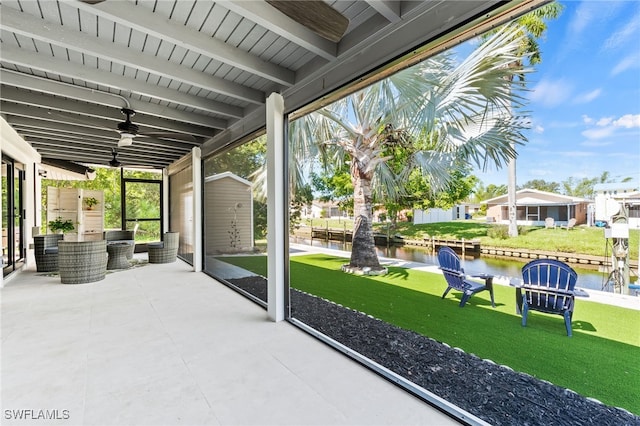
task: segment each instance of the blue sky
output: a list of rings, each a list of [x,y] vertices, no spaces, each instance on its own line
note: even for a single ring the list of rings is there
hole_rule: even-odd
[[[564,8],[560,17],[549,22],[546,37],[540,41],[542,60],[527,77],[530,101],[527,108],[531,112],[532,128],[526,132],[528,143],[518,149],[517,172],[517,184],[521,185],[534,178],[561,183],[571,177],[577,179],[598,177],[607,170],[615,181],[630,176],[640,183],[640,1],[591,1],[560,1]],[[485,173],[474,171],[484,184],[507,184],[507,167],[499,170],[492,169]]]

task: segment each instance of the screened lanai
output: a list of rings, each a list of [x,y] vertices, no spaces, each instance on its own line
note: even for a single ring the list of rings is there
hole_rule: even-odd
[[[32,228],[41,225],[40,170],[48,158],[86,166],[119,163],[118,167],[149,168],[163,170],[163,230],[180,231],[179,256],[197,272],[203,271],[226,283],[242,277],[220,259],[220,250],[208,252],[208,241],[214,237],[228,244],[222,255],[262,254],[266,259],[264,274],[267,280],[264,300],[237,288],[265,308],[270,321],[290,319],[289,280],[289,162],[287,128],[292,120],[544,4],[545,0],[460,2],[456,1],[305,1],[279,2],[257,1],[155,1],[53,2],[41,0],[32,2],[2,1],[0,23],[2,38],[0,81],[3,168],[7,164],[3,212],[8,234],[15,236],[5,280],[33,263]],[[229,172],[252,184],[236,191],[250,191],[250,203],[228,196],[207,196],[206,179]],[[322,19],[304,19],[316,13],[326,13]],[[285,10],[277,3],[289,3],[292,9]]]

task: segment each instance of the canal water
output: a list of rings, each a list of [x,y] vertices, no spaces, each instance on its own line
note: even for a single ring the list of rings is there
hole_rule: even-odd
[[[527,262],[511,258],[484,255],[480,257],[467,256],[461,260],[466,273],[471,274],[485,272],[496,276],[511,277],[521,277],[521,268]],[[378,256],[422,263],[429,265],[438,265],[437,257],[429,250],[421,247],[401,246],[394,246],[388,247],[376,246]],[[594,290],[602,290],[607,280],[608,274],[592,269],[588,269],[575,265],[570,265],[578,274],[577,287]],[[351,244],[334,241],[328,241],[313,239],[313,246],[339,250],[351,251]],[[296,243],[310,245],[310,239],[296,237],[292,237],[291,241]],[[636,281],[637,277],[632,273],[631,282]]]

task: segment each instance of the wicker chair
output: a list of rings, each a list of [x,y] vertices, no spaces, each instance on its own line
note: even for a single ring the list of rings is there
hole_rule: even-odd
[[[59,241],[59,271],[62,284],[72,284],[89,283],[99,281],[105,278],[108,258],[105,239],[97,241],[83,241],[79,242],[65,241]]]
[[[179,243],[179,232],[168,232],[164,234],[162,242],[148,243],[148,251],[149,263],[169,263],[176,262]]]
[[[126,258],[130,261],[133,257],[135,245],[135,230],[110,230],[104,232],[104,238],[107,242],[107,244],[121,243],[125,243],[130,246],[126,253]]]
[[[64,238],[63,234],[47,234],[45,235],[38,235],[34,236],[34,246],[36,266],[37,272],[47,272],[58,271],[58,242]]]

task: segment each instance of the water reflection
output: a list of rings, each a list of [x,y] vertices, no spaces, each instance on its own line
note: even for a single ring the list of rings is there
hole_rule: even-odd
[[[521,268],[527,261],[509,258],[487,256],[479,257],[466,256],[462,262],[466,273],[486,272],[497,276],[516,277],[521,277]],[[399,246],[385,247],[377,246],[378,256],[417,262],[429,265],[438,265],[437,257],[425,248],[417,247]],[[578,287],[595,290],[601,290],[607,277],[604,273],[571,265],[578,274]],[[336,241],[326,241],[314,239],[312,246],[340,250],[351,251],[351,243],[344,244]],[[291,241],[296,243],[309,245],[311,240],[292,236]]]

